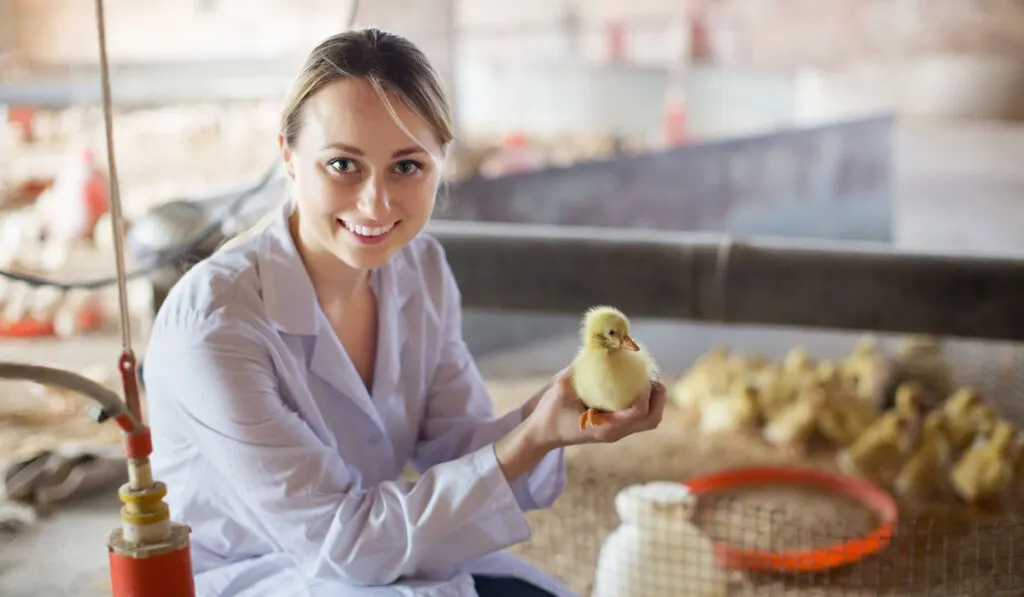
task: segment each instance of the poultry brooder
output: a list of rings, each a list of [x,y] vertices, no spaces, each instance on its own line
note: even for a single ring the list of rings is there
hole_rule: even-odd
[[[788,286],[787,281],[792,282],[792,277],[778,276],[782,269],[767,267],[757,280],[736,275],[735,266],[744,249],[748,251],[746,257],[765,257],[764,247],[734,247],[727,244],[707,243],[703,246],[667,248],[651,246],[657,243],[648,243],[638,251],[634,247],[644,244],[634,239],[625,239],[608,233],[581,235],[575,239],[591,253],[589,259],[602,265],[609,261],[596,258],[592,254],[607,250],[621,251],[637,261],[624,269],[625,259],[619,259],[618,274],[608,274],[607,270],[602,271],[602,276],[580,274],[581,267],[568,267],[564,261],[565,243],[558,247],[551,247],[551,234],[546,239],[532,233],[522,234],[523,230],[493,229],[484,232],[498,232],[498,242],[486,241],[483,245],[490,244],[491,252],[476,253],[473,264],[466,268],[466,253],[458,255],[458,247],[478,249],[485,239],[474,238],[475,232],[442,226],[433,227],[449,248],[449,254],[468,295],[467,305],[538,309],[546,311],[564,311],[571,307],[557,306],[556,302],[547,303],[537,295],[536,276],[527,269],[524,276],[535,278],[523,284],[523,276],[512,276],[519,287],[519,293],[509,291],[508,286],[495,285],[486,275],[478,276],[483,269],[497,269],[507,277],[508,271],[521,271],[531,265],[520,261],[514,270],[497,267],[502,261],[494,258],[502,240],[528,239],[538,246],[547,245],[543,263],[536,257],[533,265],[538,268],[553,265],[560,278],[540,293],[555,291],[561,295],[554,300],[569,303],[591,302],[612,296],[623,297],[624,301],[614,300],[618,304],[628,304],[630,312],[664,316],[680,316],[692,319],[713,319],[738,322],[748,321],[798,324],[880,330],[941,332],[965,335],[975,335],[1018,339],[1012,311],[1002,309],[1007,306],[986,296],[982,304],[970,305],[975,308],[974,319],[949,317],[949,313],[956,311],[947,305],[939,309],[924,309],[912,310],[907,307],[911,300],[892,297],[896,305],[903,305],[902,309],[892,309],[895,313],[882,313],[878,306],[878,292],[869,300],[857,305],[850,298],[824,297],[809,290],[827,288],[820,278],[813,284],[808,282],[824,270],[836,276],[836,271],[830,267],[821,266],[816,269],[810,266],[816,256],[813,251],[802,254],[804,261],[800,275],[805,276],[804,285]],[[962,535],[941,535],[933,529],[929,529],[925,542],[940,542],[944,554],[953,553],[955,546],[948,545],[951,541],[959,547],[959,574],[955,566],[932,565],[937,569],[942,568],[948,581],[960,584],[957,588],[961,594],[965,588],[976,591],[981,567],[981,552],[998,552],[998,544],[966,543]],[[754,508],[754,514],[749,514],[745,507],[743,516],[730,516],[731,520],[721,525],[724,533],[750,534],[768,539],[771,544],[795,535],[791,542],[800,542],[800,535],[809,534],[798,522],[784,521],[790,528],[767,527],[768,531],[758,527],[756,522],[766,511],[775,514],[782,508],[759,506]],[[598,470],[603,474],[587,486],[585,477],[574,477],[594,495],[604,492],[604,487],[615,484],[615,476],[606,463],[612,461],[626,461],[633,469],[645,454],[649,459],[651,446],[646,444],[639,448],[634,460],[619,453],[615,459],[607,459]],[[859,576],[858,584],[845,584],[843,591],[846,595],[856,590],[869,594],[875,594],[884,588],[888,590],[898,588],[890,579],[886,585],[878,566],[874,569],[863,567],[851,576]],[[899,288],[909,292],[906,280],[897,280],[898,276],[914,269],[914,261],[903,260],[903,265],[881,282],[873,281],[887,292]],[[902,581],[912,588],[916,587],[929,594],[946,594],[935,591],[933,586],[913,578],[914,567],[888,563],[889,572],[895,569],[911,573],[910,579]],[[657,270],[657,266],[650,263],[660,261],[660,265],[673,265],[679,279],[674,281],[656,280],[654,276],[646,277],[645,269]],[[705,531],[719,541],[739,542],[734,538],[715,535],[709,530],[721,516],[721,508],[704,508]],[[772,594],[777,587],[763,583],[752,587],[750,577],[733,579],[732,591],[756,590]],[[862,263],[859,272],[862,276],[866,273],[878,274],[887,255],[880,251]],[[563,553],[574,553],[580,533],[565,532],[554,538]],[[1013,581],[1013,559],[1002,555],[988,562],[991,568],[996,562],[1008,572],[1001,578]],[[783,247],[775,253],[776,266],[788,260],[788,265],[802,257],[789,248]],[[940,276],[933,275],[913,279],[928,291],[911,292],[917,299],[936,290],[928,286]],[[658,306],[638,308],[635,294],[656,296],[650,303],[659,302]],[[763,300],[761,304],[744,303],[736,305],[737,293]],[[829,536],[830,531],[819,528],[831,526],[826,519],[815,520],[817,534]],[[823,315],[812,305],[830,302],[836,303],[828,306],[836,311]],[[924,259],[916,262],[916,266],[931,265],[939,269],[950,264]],[[978,289],[977,280],[973,278],[968,286],[982,296],[996,284]],[[556,531],[572,531],[557,524],[535,526]],[[597,515],[610,519],[612,515],[610,508],[600,508]],[[601,526],[588,526],[586,541],[598,534],[593,531]],[[686,593],[687,580],[684,576],[678,580],[681,593]],[[667,461],[679,454],[662,452],[657,455]],[[728,459],[719,454],[715,465],[729,464]],[[558,558],[548,558],[544,558],[549,566],[558,566]],[[502,255],[502,259],[509,259],[510,255],[521,259],[523,252]],[[855,286],[856,278],[852,283],[848,277],[842,286],[849,288]],[[926,546],[921,550],[935,554],[939,550]],[[586,503],[586,499],[571,501],[577,507]],[[680,429],[669,424],[665,428],[666,432]],[[747,262],[748,271],[758,269]],[[928,577],[931,571],[925,569],[921,574]],[[769,282],[768,272],[777,276]],[[946,317],[936,317],[937,312],[946,313]],[[972,550],[976,552],[973,561],[969,556]],[[680,259],[688,260],[680,269]],[[831,261],[830,266],[837,267],[837,261]],[[708,260],[709,253],[714,255],[713,261]],[[640,257],[653,255],[653,260]],[[483,279],[477,281],[467,280],[476,277]],[[489,265],[483,255],[491,259]],[[815,300],[806,300],[808,294]],[[892,308],[892,304],[886,303],[886,308]],[[507,292],[503,298],[499,291]],[[1014,535],[1010,533],[1008,537],[1012,541]],[[709,456],[707,452],[702,452],[705,458]],[[596,288],[593,279],[598,279]],[[989,592],[998,587],[989,587]],[[1011,583],[1010,588],[1019,586]],[[569,260],[573,259],[571,249]],[[662,268],[660,276],[665,276]],[[625,446],[617,446],[622,451]],[[770,294],[770,300],[764,300]]]
[[[668,375],[680,376],[712,345],[721,344],[765,361],[780,360],[796,345],[807,347],[804,358],[841,360],[856,349],[859,332],[843,334],[751,328],[748,322],[875,330],[880,348],[892,349],[898,333],[956,331],[956,335],[1020,340],[1021,326],[1010,306],[1021,268],[1014,260],[972,260],[895,253],[884,247],[858,246],[851,260],[842,245],[787,247],[779,242],[733,244],[705,235],[636,233],[436,222],[432,224],[460,281],[466,306],[571,313],[603,296],[636,318],[636,337],[652,348]],[[673,480],[755,463],[829,469],[836,455],[818,450],[796,459],[764,449],[762,444],[744,447],[690,433],[678,408],[668,413],[660,430],[610,446],[593,446],[568,453],[569,487],[552,511],[530,513],[535,537],[515,550],[586,594],[593,584],[601,543],[618,523],[613,502],[618,490],[640,482]],[[945,515],[901,520],[891,544],[881,556],[823,574],[768,575],[739,573],[726,575],[731,593],[787,594],[803,586],[831,585],[840,594],[975,594],[987,587],[1020,589],[1021,548],[1013,552],[1021,527],[1011,519],[988,525],[965,526]],[[873,529],[873,515],[840,496],[789,492],[776,488],[745,494],[726,494],[702,500],[695,517],[705,536],[715,541],[779,550],[808,545],[825,546],[850,540]],[[959,370],[957,378],[990,400],[1012,395],[1020,383],[1015,367],[1021,360],[1013,344],[988,344],[958,339],[946,341],[943,353]],[[937,286],[962,287],[966,276],[978,298],[964,301],[975,308],[968,317],[957,317],[959,305],[929,301]],[[771,281],[772,293],[760,302],[732,295],[738,288],[757,289],[752,275]],[[805,292],[814,287],[833,298],[828,312],[816,311]],[[846,284],[859,284],[858,275],[875,280],[863,295],[840,298]],[[677,325],[667,319],[728,320],[731,326]],[[894,371],[909,378],[923,371],[912,363],[891,362]],[[833,286],[813,279],[822,269],[847,276]],[[862,296],[872,294],[894,299],[883,309],[873,308]],[[505,394],[501,380],[490,380],[499,409]],[[1007,419],[1017,421],[1014,404],[996,402]],[[787,259],[794,254],[819,268],[793,267]],[[669,574],[684,595],[690,580],[674,572]],[[528,267],[539,259],[546,267]]]
[[[461,284],[466,306],[507,311],[526,310],[572,313],[600,300],[619,306],[638,321],[634,336],[648,345],[674,383],[703,355],[713,359],[718,344],[752,368],[803,362],[832,380],[841,371],[864,370],[855,357],[880,371],[872,383],[877,412],[899,412],[897,394],[923,389],[918,436],[897,473],[913,479],[913,455],[930,452],[928,412],[956,411],[957,396],[973,393],[983,398],[974,420],[984,424],[987,412],[996,411],[1000,419],[1020,426],[1021,354],[1016,346],[1024,329],[1012,306],[1024,269],[1019,261],[901,253],[882,245],[768,240],[741,242],[719,236],[493,224],[462,225],[436,221],[432,230],[442,241]],[[837,446],[808,447],[807,451],[778,449],[760,437],[767,427],[757,423],[745,442],[731,434],[703,435],[681,408],[671,408],[659,430],[609,446],[572,449],[567,456],[570,480],[566,496],[549,512],[531,514],[535,537],[516,550],[554,573],[585,595],[594,588],[602,542],[619,524],[614,504],[618,491],[652,481],[676,481],[751,464],[840,472]],[[957,595],[1018,594],[1024,585],[1020,547],[1024,529],[1013,510],[995,511],[980,519],[969,517],[962,489],[928,504],[913,504],[888,481],[870,482],[900,503],[900,516],[883,551],[856,563],[823,571],[782,574],[729,570],[727,594]],[[694,521],[718,544],[781,552],[854,545],[878,527],[878,513],[845,495],[775,486],[702,498]],[[694,568],[681,559],[675,565],[657,564],[677,594],[700,591],[714,572],[695,580],[680,573]],[[553,342],[543,353],[558,361],[571,355],[571,345]],[[662,537],[644,549],[679,550],[679,536]],[[935,479],[955,486],[953,469]],[[673,318],[706,321],[698,324],[679,324]],[[502,385],[495,381],[496,400],[501,403]],[[961,450],[951,464],[968,461]],[[705,557],[694,542],[692,558]],[[862,429],[845,440],[855,444]]]

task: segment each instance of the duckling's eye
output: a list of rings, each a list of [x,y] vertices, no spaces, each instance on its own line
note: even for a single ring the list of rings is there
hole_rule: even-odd
[[[615,336],[616,334],[615,330],[611,330],[607,333],[611,336]]]

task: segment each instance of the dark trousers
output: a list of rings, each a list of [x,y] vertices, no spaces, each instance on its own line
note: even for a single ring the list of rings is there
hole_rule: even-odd
[[[553,594],[528,582],[514,577],[473,575],[474,584],[479,597],[554,597]]]

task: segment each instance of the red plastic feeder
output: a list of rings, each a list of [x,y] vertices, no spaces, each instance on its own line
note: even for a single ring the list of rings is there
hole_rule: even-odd
[[[33,337],[51,336],[55,334],[55,323],[53,318],[47,318],[39,319],[29,316],[15,321],[0,321],[0,337],[28,338]],[[98,306],[93,305],[84,308],[77,314],[76,329],[85,332],[91,331],[99,327],[103,318],[103,310]]]
[[[741,548],[718,541],[715,546],[717,562],[724,568],[763,572],[816,573],[858,562],[887,548],[898,524],[898,508],[893,498],[884,490],[870,483],[821,471],[785,468],[751,467],[730,470],[690,479],[684,482],[695,496],[708,495],[728,490],[775,485],[810,486],[853,499],[877,513],[881,519],[881,524],[865,536],[824,548],[814,549],[798,549],[779,552]]]

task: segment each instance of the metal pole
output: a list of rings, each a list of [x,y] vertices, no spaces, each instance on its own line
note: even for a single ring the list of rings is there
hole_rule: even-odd
[[[163,500],[167,492],[167,486],[153,477],[149,458],[152,452],[151,434],[143,422],[138,390],[136,361],[132,348],[126,286],[127,278],[124,261],[124,227],[113,139],[112,98],[106,42],[104,0],[95,0],[100,59],[106,145],[110,175],[111,220],[117,276],[123,349],[119,364],[125,395],[125,407],[129,414],[123,415],[119,423],[125,432],[122,437],[129,479],[119,490],[119,497],[124,505],[121,511],[121,525],[109,535],[107,543],[112,592],[115,597],[194,597],[195,591],[189,540],[190,528],[171,520],[168,506]],[[129,418],[136,423],[133,427],[127,422]]]
[[[460,286],[465,307],[578,314],[593,304],[610,303],[637,317],[660,317],[742,324],[762,324],[928,334],[1007,340],[1024,340],[1024,310],[1018,305],[1024,294],[1024,260],[958,256],[898,251],[885,244],[782,239],[732,240],[717,234],[434,221],[427,229],[441,241]]]

